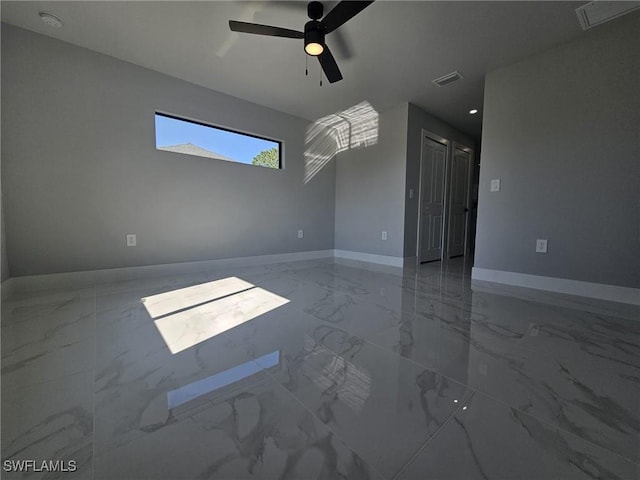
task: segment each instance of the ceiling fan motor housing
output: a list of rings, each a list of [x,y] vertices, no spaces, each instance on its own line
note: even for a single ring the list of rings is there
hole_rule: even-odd
[[[305,47],[311,43],[316,43],[325,46],[325,35],[320,22],[316,20],[311,20],[305,24],[304,33],[304,43]]]

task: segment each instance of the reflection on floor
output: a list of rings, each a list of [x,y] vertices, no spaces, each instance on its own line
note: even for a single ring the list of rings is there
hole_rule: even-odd
[[[458,259],[404,270],[329,260],[306,261],[89,286],[85,288],[17,295],[2,303],[2,444],[3,478],[170,479],[510,479],[640,479],[640,317],[638,308],[554,294],[471,283],[468,265]],[[21,460],[76,462],[75,472],[14,472]]]

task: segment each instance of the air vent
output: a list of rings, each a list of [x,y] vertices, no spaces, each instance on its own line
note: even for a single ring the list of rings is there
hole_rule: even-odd
[[[453,72],[433,80],[434,81],[432,82],[441,87],[450,84],[463,78],[463,76],[457,71]]]
[[[586,30],[640,8],[640,1],[593,1],[576,9],[576,13],[578,17],[582,29]]]

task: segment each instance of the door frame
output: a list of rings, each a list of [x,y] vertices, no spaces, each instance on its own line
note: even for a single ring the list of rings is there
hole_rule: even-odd
[[[469,238],[470,236],[470,213],[471,191],[475,158],[475,153],[473,149],[460,142],[452,141],[451,156],[452,161],[457,149],[469,154],[469,163],[467,175],[467,193],[465,201],[465,206],[466,210],[464,238],[463,255],[465,258],[470,252]],[[448,258],[450,236],[449,233],[452,203],[450,198],[451,188],[451,184],[453,177],[452,175],[447,179],[448,193],[446,200],[446,223],[447,227],[446,246],[446,253],[442,253]]]
[[[442,244],[440,261],[444,259],[447,250],[445,240],[448,238],[444,235],[448,230],[448,215],[447,211],[448,207],[449,185],[448,178],[449,160],[452,150],[452,142],[444,137],[424,129],[421,129],[421,142],[420,146],[419,173],[418,216],[416,252],[416,265],[421,265],[421,251],[422,225],[422,207],[424,186],[422,181],[423,177],[423,165],[424,143],[425,138],[445,146],[445,157],[444,176],[443,181],[444,185],[443,196],[444,200],[443,211],[443,218],[442,235],[441,240]]]

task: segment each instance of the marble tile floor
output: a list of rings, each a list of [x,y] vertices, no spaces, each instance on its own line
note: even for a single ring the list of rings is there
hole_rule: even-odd
[[[320,260],[218,270],[20,294],[3,301],[1,324],[1,405],[2,479],[207,479],[234,480],[257,479],[498,480],[640,479],[640,312],[638,307],[487,284],[471,284],[469,263],[457,259],[403,270],[347,261]],[[14,471],[22,460],[34,460],[41,471]],[[61,461],[57,468],[41,468],[45,460]]]

